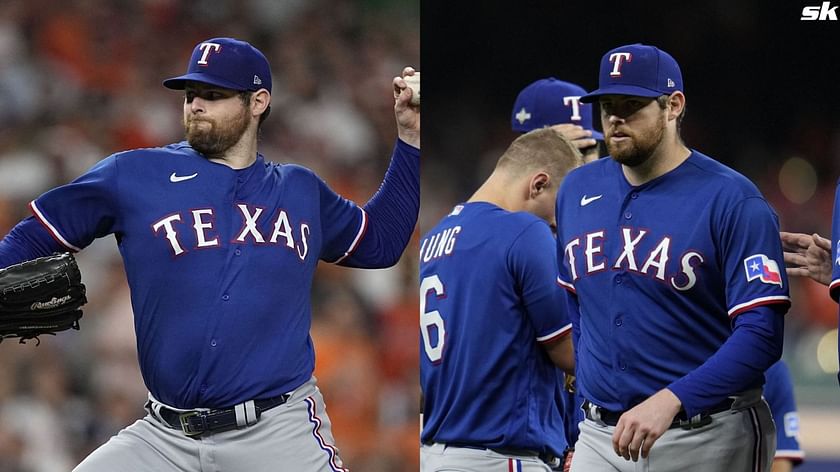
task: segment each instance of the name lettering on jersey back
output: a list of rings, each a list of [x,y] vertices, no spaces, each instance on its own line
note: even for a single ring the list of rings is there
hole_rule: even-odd
[[[657,241],[646,241],[646,246],[653,248],[646,251],[639,250],[640,243],[648,237],[648,230],[626,227],[621,227],[621,251],[610,265],[609,257],[604,254],[603,244],[607,236],[604,230],[594,231],[567,242],[564,247],[564,257],[573,282],[584,276],[589,276],[605,270],[607,266],[614,270],[623,270],[655,278],[660,281],[669,283],[675,290],[686,291],[695,286],[697,281],[696,268],[705,262],[703,255],[695,251],[687,251],[679,256],[678,266],[669,272],[668,263],[672,258],[671,247],[672,239],[666,235]]]
[[[449,228],[423,239],[421,246],[420,253],[422,262],[427,262],[440,257],[451,255],[454,250],[458,234],[461,230],[461,226],[457,226]]]
[[[252,206],[245,204],[237,204],[238,213],[242,220],[242,227],[231,241],[232,244],[255,244],[259,245],[270,244],[280,245],[294,251],[300,260],[305,260],[308,253],[308,242],[310,231],[308,223],[301,223],[295,228],[290,221],[288,213],[282,209],[266,224],[265,208]],[[179,213],[165,216],[152,224],[152,229],[156,236],[163,235],[176,257],[188,251],[182,243],[182,231],[191,231],[195,236],[195,244],[191,249],[209,248],[221,246],[219,235],[216,230],[215,215],[213,208],[192,209],[186,217]],[[266,230],[270,227],[270,234]]]

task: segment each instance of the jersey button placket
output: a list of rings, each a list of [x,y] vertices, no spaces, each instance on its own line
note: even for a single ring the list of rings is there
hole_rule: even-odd
[[[228,294],[224,294],[222,297],[222,300],[225,301],[229,301],[230,297]]]

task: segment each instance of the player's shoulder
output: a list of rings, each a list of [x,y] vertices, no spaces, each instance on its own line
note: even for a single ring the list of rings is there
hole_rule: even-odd
[[[143,164],[156,162],[161,159],[184,158],[202,158],[187,142],[180,142],[158,147],[138,148],[117,152],[106,158],[123,163]]]
[[[533,226],[544,226],[548,229],[548,224],[541,218],[531,213],[523,211],[511,211],[486,202],[476,202],[470,204],[476,215],[485,221],[493,224],[493,228],[507,229],[515,232]]]
[[[571,170],[564,179],[564,181],[578,182],[580,181],[585,182],[589,181],[591,183],[592,179],[598,179],[614,173],[620,170],[620,165],[608,156],[582,165]]]
[[[272,172],[286,176],[296,176],[306,178],[320,178],[314,171],[302,165],[291,163],[282,163],[266,161],[266,165],[270,170]]]
[[[685,164],[695,170],[702,181],[705,188],[715,188],[720,195],[737,199],[741,199],[751,197],[762,197],[761,193],[756,185],[748,178],[739,172],[724,164],[696,150],[692,150],[691,154]]]
[[[435,233],[439,228],[457,225],[464,227],[477,228],[486,236],[503,237],[514,237],[523,231],[532,227],[542,229],[550,233],[550,229],[547,222],[531,213],[519,211],[510,211],[488,202],[469,202],[456,205],[448,214],[443,217],[433,229],[429,231],[429,234]]]
[[[282,183],[290,188],[303,189],[326,188],[330,187],[329,183],[310,168],[298,164],[273,162],[274,161],[264,160],[265,172],[275,180]]]

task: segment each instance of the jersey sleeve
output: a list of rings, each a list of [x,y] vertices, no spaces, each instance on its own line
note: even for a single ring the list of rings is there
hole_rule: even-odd
[[[537,222],[528,226],[514,242],[509,250],[508,259],[517,281],[525,309],[536,332],[538,342],[543,343],[553,342],[571,332],[571,323],[566,310],[563,289],[556,284],[555,241],[548,226]]]
[[[358,246],[366,231],[368,222],[367,214],[355,203],[338,195],[320,177],[315,177],[319,188],[320,213],[323,242],[321,257],[325,261],[338,263],[352,254]]]
[[[732,207],[729,213],[725,215],[718,230],[722,234],[720,243],[722,250],[726,289],[726,298],[728,314],[732,318],[743,312],[762,305],[777,304],[790,305],[787,276],[785,270],[777,217],[765,200],[759,197],[749,197]]]
[[[34,216],[47,230],[54,239],[68,250],[78,251],[89,245],[94,239],[118,231],[119,199],[117,188],[117,156],[113,155],[98,163],[85,173],[70,183],[50,190],[31,202],[30,208]]]
[[[829,291],[832,298],[837,302],[840,297],[840,182],[838,182],[835,193],[835,198],[833,210],[832,227],[832,244],[834,248],[832,256],[833,260],[831,281],[829,287]]]
[[[787,366],[781,359],[768,369],[765,374],[764,396],[771,410],[776,425],[777,439],[776,458],[784,458],[799,464],[804,458],[804,452],[801,448],[798,440],[799,434],[799,419],[794,396],[793,383]]]

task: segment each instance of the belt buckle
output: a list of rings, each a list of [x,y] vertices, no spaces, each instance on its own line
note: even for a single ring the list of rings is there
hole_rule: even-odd
[[[588,402],[584,405],[585,411],[588,415],[589,419],[603,425],[603,421],[600,409],[599,407],[591,402],[587,401]]]
[[[181,428],[185,435],[192,437],[202,435],[205,431],[202,430],[200,431],[193,430],[189,422],[189,418],[196,416],[200,416],[200,412],[196,411],[190,411],[183,413],[179,414],[179,419]]]

